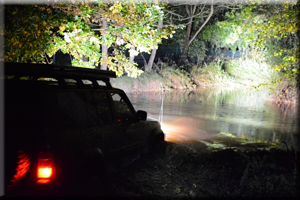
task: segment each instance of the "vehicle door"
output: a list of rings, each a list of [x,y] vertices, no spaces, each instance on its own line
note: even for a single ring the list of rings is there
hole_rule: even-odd
[[[138,151],[139,149],[140,151],[145,144],[145,143],[148,139],[147,135],[143,134],[144,130],[145,127],[144,127],[142,122],[137,120],[135,111],[126,95],[123,93],[119,91],[114,91],[110,93],[112,98],[114,113],[114,120],[117,128],[121,131],[123,136],[122,145],[124,149],[124,151],[129,153],[131,154]]]
[[[121,133],[117,129],[112,122],[113,118],[111,104],[106,91],[96,90],[69,90],[57,92],[57,99],[59,107],[59,113],[56,111],[57,115],[60,119],[60,126],[65,128],[60,135],[60,140],[63,146],[73,151],[73,154],[84,155],[84,151],[97,148],[101,149],[105,155],[109,156],[117,149],[121,148],[121,142],[118,142],[114,139],[121,137]]]
[[[118,154],[118,152],[120,152],[122,148],[122,144],[123,136],[122,132],[118,129],[113,122],[113,111],[111,102],[107,92],[105,91],[98,90],[96,91],[91,91],[89,95],[90,95],[89,99],[91,99],[90,105],[91,104],[92,104],[98,120],[99,127],[103,127],[101,129],[101,139],[99,142],[103,148],[104,153],[108,156],[114,156]]]

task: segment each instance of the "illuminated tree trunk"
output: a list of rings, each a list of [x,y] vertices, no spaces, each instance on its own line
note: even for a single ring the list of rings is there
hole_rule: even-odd
[[[130,53],[130,56],[129,60],[132,64],[134,61],[135,55],[132,53]],[[135,50],[135,46],[133,46],[132,45],[131,50]]]
[[[101,70],[107,70],[107,62],[108,50],[108,46],[106,44],[102,43],[102,56],[103,62],[101,66]],[[103,32],[103,36],[104,38],[106,33],[107,35],[108,23],[107,25],[107,20],[108,19],[104,18],[102,20],[102,26],[104,31]]]
[[[156,55],[157,49],[153,48],[155,49],[152,49],[152,52],[147,65],[145,67],[145,71],[151,71],[152,69],[152,68],[154,61]],[[161,30],[163,27],[163,18],[161,18],[161,19],[158,23],[158,30]]]

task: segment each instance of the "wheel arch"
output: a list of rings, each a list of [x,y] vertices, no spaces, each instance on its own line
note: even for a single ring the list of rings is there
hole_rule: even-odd
[[[158,128],[155,128],[151,131],[149,139],[144,152],[145,153],[147,154],[152,152],[154,149],[155,143],[160,141],[164,141],[165,134],[164,133],[161,129],[161,128],[156,127]]]

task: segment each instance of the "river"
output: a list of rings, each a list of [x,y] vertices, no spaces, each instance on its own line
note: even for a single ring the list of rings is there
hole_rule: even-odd
[[[157,92],[145,92],[137,94],[127,94],[136,110],[143,110],[147,111],[149,117],[155,118],[160,120],[164,131],[166,134],[166,140],[174,142],[183,142],[190,139],[201,141],[211,141],[217,135],[221,133],[241,138],[245,138],[249,141],[257,143],[270,144],[274,144],[283,148],[294,148],[299,151],[298,140],[298,105],[294,104],[287,106],[280,106],[273,102],[267,89],[253,90],[228,90],[205,88],[190,92],[169,92],[164,94]]]

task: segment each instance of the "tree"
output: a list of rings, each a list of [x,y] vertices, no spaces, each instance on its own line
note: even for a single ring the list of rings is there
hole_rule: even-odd
[[[149,52],[159,44],[163,38],[167,38],[172,35],[173,28],[167,27],[158,30],[157,24],[164,14],[163,7],[156,3],[122,3],[116,2],[112,4],[91,0],[84,3],[64,4],[38,5],[23,6],[25,5],[7,7],[6,12],[7,20],[5,24],[5,61],[24,62],[40,62],[51,63],[48,59],[52,57],[58,50],[73,56],[72,66],[95,68],[100,62],[102,70],[108,68],[113,71],[119,76],[126,72],[128,76],[136,77],[143,72],[136,67],[136,63],[130,61],[125,55],[124,50],[129,49],[131,57],[142,52]],[[112,50],[109,56],[108,48]],[[87,61],[82,58],[87,57]],[[102,55],[101,52],[100,45],[102,48]]]
[[[123,74],[123,70],[130,76],[136,77],[143,72],[136,67],[136,63],[133,62],[134,56],[142,52],[148,52],[154,48],[158,48],[157,44],[161,43],[161,38],[168,38],[167,36],[172,36],[173,29],[169,27],[158,29],[157,23],[162,17],[164,13],[163,11],[163,7],[158,4],[152,3],[122,3],[116,2],[112,4],[103,3],[99,2],[98,4],[75,4],[70,9],[70,5],[66,4],[55,5],[55,8],[60,9],[70,15],[76,16],[91,26],[93,30],[100,30],[100,39],[99,41],[102,45],[102,50],[105,50],[105,46],[114,50],[109,57],[104,56],[99,60],[103,68],[106,64],[109,69],[115,71],[119,76]],[[129,60],[125,57],[124,50],[129,49],[130,56]],[[106,19],[104,24],[103,19]]]
[[[62,24],[72,19],[64,13],[57,10],[53,10],[50,6],[24,5],[5,5],[5,12],[4,37],[4,62],[21,62],[44,63],[50,64],[52,55],[50,52],[56,51],[52,42],[58,33],[59,27]]]
[[[205,6],[206,5],[202,6],[202,10],[199,6],[195,5],[186,5],[186,11],[189,18],[189,23],[188,21],[186,33],[185,40],[183,48],[183,59],[186,59],[188,55],[188,51],[189,47],[192,42],[202,29],[211,17],[213,13],[213,0],[212,1],[212,3],[210,7],[210,12],[205,21],[198,29],[191,38],[191,32],[193,23],[193,19],[195,16],[195,14],[200,14],[198,13],[204,10]]]
[[[267,51],[269,55],[269,62],[275,71],[283,73],[285,78],[289,79],[296,83],[296,79],[299,73],[299,39],[297,35],[299,29],[297,25],[297,18],[299,15],[299,4],[295,1],[294,3],[274,4],[260,4],[254,2],[237,12],[233,10],[227,13],[227,19],[217,23],[217,26],[228,32],[237,32],[236,37],[236,41],[245,41],[247,46],[248,47]],[[276,80],[281,81],[282,77]]]
[[[70,21],[67,23],[60,26],[60,32],[59,30],[60,35],[55,37],[53,43],[54,47],[54,51],[48,53],[54,55],[56,51],[60,50],[64,53],[67,53],[73,56],[72,65],[74,66],[81,67],[94,68],[99,62],[99,58],[101,57],[100,50],[100,40],[99,36],[95,34],[87,24],[77,17],[75,17],[75,21]],[[83,58],[85,57],[89,59],[86,62]]]
[[[152,69],[152,68],[156,54],[157,48],[153,48],[148,62],[146,66],[145,67],[145,71],[151,71]],[[163,17],[158,23],[158,30],[161,30],[163,27]]]
[[[107,70],[107,63],[108,51],[108,47],[105,40],[101,45],[102,45],[102,50],[101,48],[102,54],[102,60],[101,69],[103,70]],[[108,27],[107,20],[108,19],[104,18],[102,20],[103,33],[101,34],[105,35],[109,34],[107,33]]]
[[[221,18],[225,11],[229,9],[233,9],[242,5],[227,2],[216,2],[219,4],[215,5],[214,4],[215,1],[211,1],[211,5],[207,4],[201,4],[181,5],[175,4],[169,7],[171,8],[166,11],[170,16],[169,18],[174,21],[181,30],[177,30],[174,40],[170,41],[168,39],[168,43],[174,41],[181,44],[182,53],[181,60],[184,62],[188,56],[196,56],[199,60],[199,57],[204,57],[206,47],[202,39],[199,35],[202,31],[207,25],[212,24],[215,18]],[[182,28],[185,27],[185,29]]]

